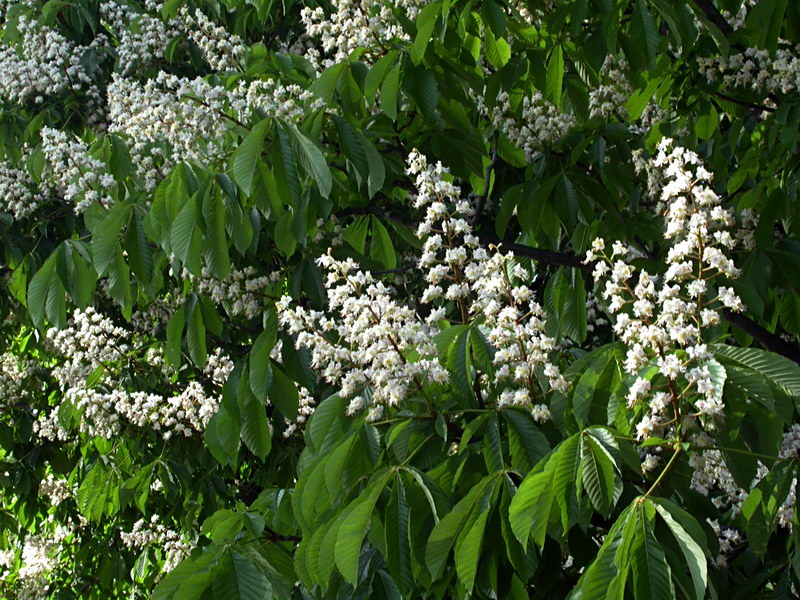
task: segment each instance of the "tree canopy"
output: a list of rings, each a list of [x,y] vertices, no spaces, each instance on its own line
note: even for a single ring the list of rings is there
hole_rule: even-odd
[[[304,599],[618,599],[791,598],[800,586],[800,517],[795,513],[800,425],[800,228],[798,192],[800,104],[800,4],[785,0],[165,0],[3,0],[0,4],[0,226],[4,287],[0,295],[0,588],[3,598],[210,600]]]

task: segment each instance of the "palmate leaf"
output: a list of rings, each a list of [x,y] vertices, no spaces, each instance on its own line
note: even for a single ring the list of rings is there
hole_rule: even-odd
[[[358,584],[358,566],[363,540],[366,535],[372,513],[376,503],[388,480],[389,474],[385,474],[378,478],[359,495],[349,506],[349,513],[340,526],[335,549],[335,561],[338,569],[346,580],[354,586]]]
[[[740,348],[719,344],[711,345],[711,351],[722,364],[733,364],[739,367],[755,371],[792,397],[800,398],[800,366],[785,357],[766,351],[755,348]]]
[[[233,178],[245,194],[250,195],[253,189],[255,176],[257,172],[266,133],[270,123],[270,119],[263,119],[256,123],[233,154]]]
[[[550,450],[549,442],[534,422],[530,415],[522,410],[510,407],[500,411],[507,422],[508,443],[513,469],[526,472],[548,454]]]
[[[617,598],[622,595],[613,596],[609,594],[613,582],[617,582],[614,589],[624,590],[625,580],[627,576],[629,554],[625,551],[628,544],[622,543],[631,537],[630,531],[636,518],[633,503],[619,515],[604,541],[595,559],[587,568],[579,580],[571,595],[569,600],[595,600]]]
[[[694,587],[695,600],[703,600],[708,580],[708,569],[706,553],[698,542],[705,543],[704,536],[694,537],[675,519],[669,509],[669,503],[660,503],[658,499],[654,499],[654,507],[670,529],[676,539],[690,571]],[[699,523],[696,528],[700,528]]]
[[[581,479],[583,487],[596,510],[604,515],[608,515],[613,505],[616,483],[615,466],[607,451],[589,433],[584,433],[581,438]]]
[[[554,451],[551,455],[539,462],[525,478],[513,498],[509,507],[509,520],[513,533],[523,547],[527,548],[528,540],[531,536],[538,547],[543,547],[553,498],[553,477],[555,464]]]
[[[554,455],[553,476],[553,493],[561,512],[561,522],[565,533],[577,517],[578,503],[578,488],[576,484],[581,461],[579,441],[579,433],[565,440]]]
[[[467,495],[458,502],[448,514],[444,516],[434,528],[427,542],[425,556],[426,565],[434,581],[443,575],[445,565],[451,549],[455,543],[473,509],[483,496],[487,487],[498,475],[490,474],[483,478],[478,484],[471,488]]]
[[[294,124],[284,122],[281,126],[283,130],[287,131],[292,138],[295,154],[299,159],[308,174],[314,179],[321,194],[325,199],[329,196],[332,186],[332,178],[331,173],[324,155],[314,142],[298,129]]]
[[[473,523],[456,550],[455,555],[456,568],[458,576],[462,584],[469,592],[473,588],[484,537],[487,519],[490,514],[489,507],[480,513]]]
[[[409,508],[406,497],[405,487],[399,472],[395,477],[391,496],[385,514],[384,530],[386,550],[386,560],[389,567],[389,571],[401,590],[407,595],[412,591],[414,584],[411,566],[411,555],[409,521]]]
[[[675,596],[671,578],[671,572],[662,548],[656,539],[650,517],[648,513],[653,510],[651,502],[647,500],[643,502],[637,502],[635,536],[631,545],[631,562],[634,594],[635,598],[646,598],[650,600],[673,600]]]
[[[207,549],[198,556],[183,560],[180,564],[163,578],[156,587],[152,595],[152,600],[176,600],[180,598],[198,598],[212,584],[213,570],[218,560],[221,549],[212,546],[211,549]]]
[[[56,270],[58,249],[48,258],[31,279],[28,287],[27,300],[28,309],[31,319],[36,327],[41,329],[46,319],[59,328],[66,323],[66,309],[64,301],[65,290]]]
[[[742,506],[742,515],[746,521],[745,529],[750,547],[756,554],[763,555],[766,551],[769,538],[775,526],[775,517],[780,507],[785,500],[790,490],[793,476],[796,470],[794,463],[790,460],[783,460],[776,463],[767,474],[749,494]]]
[[[249,387],[245,385],[242,389],[244,393],[238,394],[238,403],[240,414],[241,437],[246,446],[257,456],[263,460],[271,450],[271,437],[264,404],[252,394]]]

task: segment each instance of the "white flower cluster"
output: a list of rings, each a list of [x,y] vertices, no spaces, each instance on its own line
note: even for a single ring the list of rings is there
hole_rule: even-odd
[[[50,472],[40,482],[38,492],[40,496],[48,496],[51,505],[55,506],[67,499],[75,495],[75,489],[65,479],[57,478]]]
[[[353,51],[359,48],[371,49],[376,47],[380,48],[395,39],[410,41],[409,37],[398,23],[393,14],[393,10],[404,10],[409,20],[414,20],[420,10],[426,3],[421,0],[383,0],[382,2],[353,0],[332,0],[332,11],[329,16],[319,7],[314,9],[307,7],[301,10],[301,19],[309,37],[319,39],[326,57],[322,62],[322,66],[329,66],[347,59]]]
[[[627,113],[626,104],[633,91],[631,86],[628,82],[625,72],[627,68],[627,64],[624,58],[619,58],[609,53],[603,63],[599,75],[601,83],[598,87],[589,91],[589,111],[591,117],[600,117],[604,119],[615,117],[625,118]]]
[[[25,363],[17,356],[11,352],[7,352],[0,356],[0,396],[3,406],[14,405],[25,398],[24,386],[27,379],[33,371],[33,365]]]
[[[277,305],[280,321],[297,340],[298,345],[312,350],[311,367],[318,371],[324,380],[338,387],[342,396],[351,398],[347,414],[356,414],[369,406],[373,407],[372,418],[380,418],[383,405],[397,406],[414,390],[420,390],[425,383],[442,383],[448,380],[448,373],[438,362],[433,338],[436,331],[423,322],[414,311],[394,300],[389,289],[383,282],[375,280],[371,273],[360,271],[352,259],[338,261],[326,254],[317,260],[328,273],[325,285],[328,296],[328,308],[334,317],[320,311],[308,310],[300,306],[292,307],[291,297],[283,296]]]
[[[197,8],[192,15],[188,7],[183,6],[179,15],[179,19],[188,36],[198,48],[204,59],[214,71],[236,71],[239,67],[240,61],[247,50],[247,46],[239,36],[233,34],[224,27],[217,25],[211,21]]]
[[[718,509],[730,509],[733,516],[739,513],[750,492],[768,473],[767,467],[760,462],[755,476],[749,488],[744,490],[736,484],[721,452],[714,449],[694,451],[688,460],[694,470],[690,487],[709,497]],[[796,503],[796,489],[797,479],[793,478],[786,498],[777,511],[777,521],[782,528],[792,528]],[[780,458],[796,458],[800,456],[800,424],[794,424],[784,433],[779,454]],[[711,440],[702,434],[696,440],[696,446],[702,447],[711,445]]]
[[[42,25],[22,15],[18,20],[17,27],[20,34],[20,40],[17,45],[0,47],[0,98],[17,103],[21,103],[32,100],[36,103],[42,103],[47,96],[61,95],[69,91],[82,91],[95,101],[99,101],[100,95],[90,76],[81,64],[81,60],[86,52],[99,49],[107,44],[107,39],[101,34],[96,37],[89,46],[80,46],[70,41],[54,29]]]
[[[542,17],[553,9],[553,0],[544,0],[534,5],[523,0],[511,0],[508,5],[518,13],[523,22],[534,27],[539,28],[542,22]]]
[[[65,358],[64,362],[53,369],[53,374],[63,393],[62,403],[70,407],[80,415],[79,430],[108,439],[118,433],[124,422],[140,427],[150,427],[167,439],[176,434],[187,436],[202,432],[210,419],[218,410],[219,398],[206,392],[199,382],[191,381],[174,397],[140,391],[128,391],[117,387],[121,365],[127,360],[129,331],[113,325],[111,321],[90,307],[84,311],[76,310],[67,327],[60,331],[52,329],[47,332],[47,343],[53,351]],[[62,407],[58,406],[35,422],[35,429],[39,436],[48,439],[67,439],[67,425],[59,418]],[[213,354],[211,376],[218,386],[217,380],[227,376],[230,366],[221,355]]]
[[[221,348],[217,347],[208,357],[205,365],[203,369],[203,373],[210,378],[215,385],[221,387],[226,381],[228,377],[234,368],[234,363],[229,356],[224,354]]]
[[[202,276],[198,278],[187,271],[183,271],[183,277],[193,282],[196,291],[206,295],[214,302],[223,306],[230,317],[244,316],[248,318],[254,318],[263,312],[265,294],[269,287],[280,281],[280,273],[276,271],[267,275],[258,275],[255,267],[249,266],[244,269],[233,269],[225,279],[221,280],[215,278],[204,268]]]
[[[205,162],[218,160],[223,156],[222,141],[228,127],[224,117],[218,113],[225,107],[225,88],[213,86],[201,78],[192,80],[161,72],[154,78],[142,83],[135,80],[115,76],[108,88],[109,124],[110,131],[125,134],[131,141],[131,153],[140,169],[150,173],[154,167],[151,161],[144,160],[148,154],[156,154],[164,158],[165,164],[163,174],[182,161]]]
[[[476,98],[477,106],[484,118],[489,118],[494,126],[514,144],[524,150],[527,160],[531,161],[544,146],[562,139],[577,122],[573,115],[561,112],[556,106],[546,100],[539,91],[535,91],[532,96],[525,96],[522,100],[518,118],[509,93],[502,90],[497,96],[495,106],[489,109],[481,97]]]
[[[758,0],[744,0],[740,7],[738,12],[734,14],[724,9],[720,11],[723,16],[731,26],[734,29],[739,29],[744,25],[750,9],[757,4]]]
[[[74,388],[83,387],[92,374],[101,366],[115,372],[115,365],[128,353],[129,347],[126,341],[129,336],[126,330],[113,324],[114,323],[90,306],[83,310],[76,308],[66,328],[59,330],[52,328],[46,332],[46,342],[49,349],[66,359],[52,370],[52,374],[62,391]]]
[[[498,404],[502,406],[511,404],[531,408],[537,420],[549,419],[549,411],[544,403],[533,406],[538,368],[548,380],[550,386],[564,392],[568,385],[556,366],[549,362],[548,354],[554,350],[555,343],[544,331],[544,314],[527,283],[533,280],[531,273],[516,261],[512,253],[487,252],[473,232],[469,219],[474,212],[469,202],[460,198],[460,190],[449,181],[447,170],[440,164],[429,166],[425,157],[415,150],[408,157],[408,174],[414,175],[417,194],[414,204],[415,208],[425,208],[426,214],[416,233],[424,242],[420,265],[425,271],[425,278],[429,285],[421,297],[424,304],[443,298],[458,304],[464,322],[469,316],[481,318],[488,340],[496,350],[493,360],[496,375],[487,383],[492,391],[498,393]],[[445,308],[441,307],[432,311],[428,321],[432,325],[445,316]]]
[[[297,121],[310,111],[320,108],[324,103],[310,92],[295,84],[283,85],[274,80],[258,80],[248,83],[240,81],[232,91],[213,84],[202,78],[188,79],[161,72],[154,78],[142,83],[133,79],[116,76],[108,88],[110,131],[125,134],[131,141],[131,151],[140,176],[145,178],[148,190],[175,165],[183,161],[205,163],[221,160],[225,157],[224,140],[226,134],[238,118],[248,118],[252,111],[258,110],[267,116]]]
[[[294,422],[290,422],[284,431],[283,436],[287,438],[291,436],[296,431],[303,428],[309,417],[313,414],[315,407],[315,400],[309,391],[304,387],[300,386],[299,391],[299,401],[297,413]]]
[[[177,308],[182,304],[181,289],[175,288],[169,293],[153,299],[150,303],[133,313],[130,320],[131,326],[135,331],[143,333],[150,336],[155,336],[165,328]]]
[[[48,165],[44,175],[63,196],[66,201],[75,203],[74,210],[75,214],[81,214],[93,204],[98,203],[107,209],[112,205],[113,200],[110,194],[116,187],[116,181],[106,168],[102,161],[91,156],[85,143],[76,137],[71,139],[61,130],[44,127],[41,132],[43,152]]]
[[[662,381],[654,387],[650,378],[639,377],[631,386],[627,398],[631,407],[645,401],[649,402],[647,413],[637,425],[637,439],[643,439],[665,425],[663,419],[669,407],[673,406],[672,422],[680,416],[678,405],[683,398],[690,398],[708,428],[713,428],[713,418],[722,416],[721,392],[713,383],[711,357],[702,338],[702,329],[719,323],[719,306],[735,311],[742,311],[744,306],[732,289],[718,284],[719,277],[735,278],[740,274],[727,254],[737,244],[729,230],[735,222],[733,212],[722,208],[718,197],[710,187],[712,174],[705,169],[697,155],[681,148],[672,148],[672,140],[666,139],[660,143],[654,167],[663,170],[664,181],[660,199],[666,204],[664,237],[671,241],[665,273],[658,278],[643,271],[639,272],[627,261],[629,250],[623,243],[615,242],[610,253],[606,253],[604,239],[597,239],[587,254],[587,262],[596,261],[594,281],[606,280],[603,295],[610,313],[617,314],[613,329],[628,348],[625,364],[626,373],[635,374],[650,366],[656,367]]]
[[[116,52],[118,59],[117,70],[125,76],[147,68],[164,56],[165,50],[172,39],[179,35],[180,30],[172,24],[167,24],[160,18],[144,12],[135,12],[132,6],[118,3],[114,0],[100,4],[101,21],[117,40]],[[145,8],[153,13],[161,10],[163,4],[148,0],[145,3]]]
[[[727,56],[697,58],[701,73],[712,84],[720,79],[724,88],[744,88],[757,90],[766,93],[781,92],[785,94],[796,92],[800,87],[800,60],[790,48],[778,48],[774,59],[767,50],[756,48],[747,48],[744,53],[734,53]]]
[[[59,524],[50,530],[34,535],[28,535],[23,542],[21,556],[21,565],[16,574],[20,585],[15,596],[18,600],[34,600],[49,597],[50,593],[50,580],[52,573],[58,569],[60,556],[65,546],[67,539],[73,532],[66,526]]]
[[[161,573],[167,573],[174,569],[189,552],[192,546],[186,536],[175,530],[168,528],[159,522],[160,516],[155,513],[148,522],[141,518],[135,522],[131,532],[120,532],[120,539],[127,548],[140,549],[151,546],[159,548],[164,554],[166,560]]]
[[[0,210],[9,213],[17,220],[21,219],[31,214],[48,199],[48,195],[40,191],[33,180],[27,172],[14,166],[8,161],[1,161],[0,166]]]
[[[742,546],[745,541],[744,536],[737,529],[722,527],[717,520],[707,519],[708,524],[709,524],[718,538],[719,548],[719,554],[714,558],[714,563],[717,568],[723,568],[727,567],[727,557]]]

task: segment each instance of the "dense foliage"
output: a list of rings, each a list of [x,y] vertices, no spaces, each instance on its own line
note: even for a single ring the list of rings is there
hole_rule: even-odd
[[[800,518],[795,511],[800,427],[800,222],[798,205],[800,104],[800,4],[787,0],[283,0],[1,0],[0,15],[0,228],[5,286],[0,297],[0,596],[19,599],[518,598],[622,599],[790,598],[800,586]]]

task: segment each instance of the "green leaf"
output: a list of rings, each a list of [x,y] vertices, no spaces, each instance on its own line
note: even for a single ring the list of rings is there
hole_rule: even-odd
[[[577,512],[577,488],[576,483],[580,466],[580,450],[579,441],[580,433],[565,440],[554,452],[551,461],[553,461],[553,493],[561,511],[561,520],[564,533],[568,530]]]
[[[229,549],[233,562],[235,575],[234,581],[225,578],[224,582],[225,587],[235,585],[238,590],[238,595],[234,596],[238,600],[262,600],[267,597],[271,596],[271,586],[268,580],[258,567],[247,556],[233,548]]]
[[[655,499],[654,504],[656,510],[670,529],[676,539],[690,571],[694,585],[694,594],[695,600],[703,600],[708,581],[708,568],[705,553],[698,543],[696,538],[689,534],[673,516],[667,508]],[[696,528],[700,528],[699,523]]]
[[[224,279],[231,272],[231,266],[226,233],[225,212],[220,194],[215,191],[205,194],[202,210],[205,224],[206,232],[203,248],[204,257],[210,273],[218,279]]]
[[[206,334],[206,328],[203,319],[201,306],[194,296],[191,313],[186,322],[187,327],[186,336],[187,347],[190,357],[196,366],[201,367],[205,365],[207,357]]]
[[[109,170],[117,181],[121,181],[134,171],[129,150],[126,143],[117,135],[110,135],[109,137],[111,144],[111,155],[109,163]]]
[[[130,204],[117,204],[111,209],[106,217],[95,227],[92,237],[92,249],[93,263],[99,275],[103,276],[107,274],[112,264],[116,259],[116,253],[119,241],[119,236],[122,226],[128,218],[131,208]]]
[[[396,62],[398,51],[392,50],[379,59],[370,69],[365,79],[364,86],[364,94],[367,101],[371,103],[375,100],[379,87],[384,80],[388,69]]]
[[[784,17],[787,6],[789,0],[774,0],[770,1],[759,2],[748,11],[746,22],[747,28],[755,32],[755,46],[768,49],[772,56],[776,51],[782,27],[786,21]]]
[[[267,402],[269,391],[272,385],[273,377],[270,355],[274,341],[274,333],[264,329],[254,342],[249,355],[249,386],[254,395],[262,402]]]
[[[487,519],[491,511],[487,508],[480,513],[459,545],[456,550],[455,555],[456,568],[458,576],[462,584],[468,591],[472,590],[478,567],[478,562],[480,557],[486,525]]]
[[[397,259],[393,244],[387,230],[377,217],[371,215],[371,229],[372,235],[370,249],[370,257],[378,262],[389,270],[396,268],[397,264]]]
[[[244,522],[240,514],[231,510],[226,509],[222,509],[217,511],[203,522],[201,533],[217,544],[221,544],[233,540],[238,533],[244,528]]]
[[[222,464],[234,465],[237,461],[240,435],[240,424],[238,416],[231,415],[225,407],[221,406],[217,413],[209,420],[204,432],[204,439],[214,458]]]
[[[530,536],[539,548],[543,547],[554,495],[553,488],[553,478],[555,467],[555,450],[550,456],[539,462],[524,479],[513,498],[509,507],[509,522],[513,532],[518,541],[526,548]]]
[[[643,0],[637,0],[633,12],[631,24],[631,31],[634,43],[636,43],[638,48],[643,49],[647,58],[648,65],[652,65],[655,60],[660,42],[660,37],[657,26],[647,6]]]
[[[492,474],[484,478],[477,484],[470,489],[466,496],[459,501],[449,513],[445,515],[433,529],[428,539],[425,554],[425,564],[434,580],[439,579],[443,574],[449,553],[474,507],[496,475]]]
[[[419,14],[416,21],[417,33],[410,50],[410,56],[414,65],[419,65],[422,61],[432,33],[442,7],[442,3],[437,1],[426,5]]]
[[[366,152],[356,131],[342,118],[335,114],[333,117],[337,130],[342,151],[347,160],[355,167],[355,173],[358,180],[359,184],[367,179],[369,174],[369,167]]]
[[[465,398],[472,398],[472,388],[471,367],[468,352],[468,344],[470,331],[467,327],[459,333],[455,340],[449,348],[447,358],[447,367],[453,377],[453,380],[461,396]]]
[[[614,493],[616,484],[614,463],[608,454],[590,434],[584,433],[581,438],[581,464],[582,484],[596,510],[602,514],[608,516],[613,505]]]
[[[717,131],[719,124],[719,116],[713,105],[709,102],[705,102],[695,122],[695,132],[700,139],[705,140],[711,139]]]
[[[380,100],[382,110],[388,117],[394,121],[397,119],[397,111],[401,66],[399,62],[390,69],[381,86]]]
[[[28,310],[34,325],[40,329],[44,326],[45,318],[56,328],[63,328],[66,324],[66,317],[65,290],[57,271],[57,262],[64,251],[61,245],[57,250],[51,254],[30,281],[27,298]]]
[[[626,550],[629,540],[632,527],[636,521],[634,503],[625,508],[612,526],[594,560],[584,571],[571,595],[569,600],[587,600],[606,599],[610,600],[622,597],[629,567],[629,554]],[[616,585],[619,593],[615,595],[611,592],[612,585]]]
[[[185,324],[185,305],[181,305],[173,314],[167,325],[167,336],[165,350],[165,355],[170,366],[176,369],[181,365],[181,343],[183,331]]]
[[[510,407],[502,410],[501,413],[508,423],[508,445],[512,460],[512,467],[516,470],[526,472],[546,456],[551,449],[547,439],[534,422],[530,415],[518,409]]]
[[[337,84],[343,71],[350,66],[348,62],[340,62],[325,69],[309,88],[312,92],[322,99],[327,101]]]
[[[140,281],[144,283],[148,283],[152,280],[154,268],[153,251],[146,235],[143,223],[143,212],[134,207],[131,214],[124,246],[128,255],[131,269]]]
[[[171,249],[175,256],[191,270],[199,276],[199,257],[202,244],[199,217],[198,202],[200,198],[199,192],[191,197],[183,197],[183,204],[179,210],[172,224],[170,232],[170,243]],[[194,264],[194,270],[189,266]]]
[[[773,467],[749,494],[742,506],[742,515],[746,521],[745,530],[750,547],[757,555],[762,556],[766,553],[769,538],[775,527],[775,518],[780,507],[785,500],[790,490],[793,476],[795,472],[795,466],[792,460],[783,460],[776,463]]]
[[[335,559],[337,567],[346,581],[356,586],[358,582],[358,566],[362,543],[367,531],[372,513],[378,498],[386,483],[386,475],[378,479],[366,489],[349,506],[349,514],[341,524],[335,547]]]
[[[105,468],[100,460],[93,465],[84,478],[77,491],[76,500],[79,509],[85,518],[91,521],[98,521],[105,515],[114,515],[119,509],[119,478],[112,470]]]
[[[282,212],[279,217],[275,227],[274,240],[277,247],[286,257],[291,257],[294,253],[297,246],[297,240],[292,228],[294,217],[293,211],[288,210]]]
[[[785,357],[767,351],[754,348],[740,348],[719,344],[711,345],[711,351],[722,364],[733,364],[737,366],[754,370],[773,384],[781,389],[790,396],[800,398],[800,366]]]
[[[343,481],[345,469],[352,458],[352,454],[355,447],[358,452],[363,449],[357,442],[358,438],[357,435],[350,435],[329,454],[326,464],[325,473],[325,481],[328,492],[331,497],[335,497],[343,486],[348,482]]]
[[[485,36],[486,58],[495,68],[500,69],[507,64],[511,57],[511,48],[508,42],[502,38],[495,38],[490,28],[485,29]]]
[[[409,507],[407,503],[405,489],[399,472],[395,478],[390,499],[386,509],[384,528],[386,552],[386,560],[391,574],[398,586],[405,594],[409,594],[414,588],[414,584],[411,566],[411,554],[409,520]]]
[[[646,514],[648,508],[653,505],[648,501],[638,504],[636,512],[636,533],[631,546],[631,562],[633,577],[634,597],[639,598],[647,598],[651,600],[673,600],[675,595],[671,580],[671,572],[663,551],[655,536],[650,520]]]
[[[366,153],[368,168],[368,194],[371,199],[382,187],[385,181],[385,168],[383,159],[379,153],[364,135],[359,133],[359,139]]]
[[[238,397],[238,403],[240,414],[241,437],[247,447],[257,456],[263,460],[271,450],[271,436],[264,404],[251,393],[249,388],[245,388],[245,392]]]
[[[273,379],[269,394],[270,401],[281,413],[286,419],[293,419],[297,412],[299,401],[299,395],[295,383],[290,379],[286,375],[279,367],[273,366],[272,371]]]
[[[291,134],[295,151],[307,173],[312,176],[315,181],[320,192],[324,198],[328,198],[332,187],[332,180],[331,173],[326,161],[325,157],[317,145],[304,134],[292,123],[282,123],[281,127]]]
[[[557,107],[561,107],[562,87],[564,72],[564,60],[562,47],[559,45],[554,48],[547,63],[547,74],[545,92],[545,98]]]
[[[615,345],[606,345],[596,350],[591,353],[592,359],[585,371],[581,374],[573,388],[572,399],[573,410],[576,421],[581,425],[588,423],[592,406],[596,397],[600,403],[604,400],[607,404],[610,393],[609,384],[618,365],[615,358],[616,349]]]
[[[153,592],[152,600],[176,600],[180,598],[199,598],[202,594],[211,584],[213,575],[211,566],[216,562],[220,550],[215,551],[206,551],[195,558],[188,558],[183,561],[160,581]]]
[[[253,189],[254,181],[261,157],[266,132],[270,124],[270,119],[263,119],[256,123],[233,154],[233,175],[236,182],[246,195],[250,195]]]

